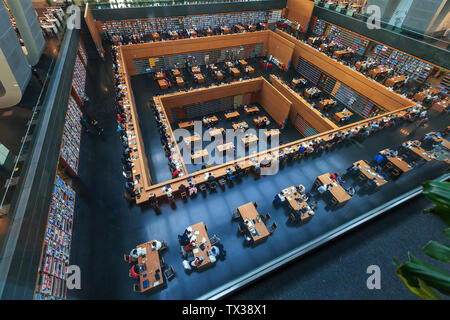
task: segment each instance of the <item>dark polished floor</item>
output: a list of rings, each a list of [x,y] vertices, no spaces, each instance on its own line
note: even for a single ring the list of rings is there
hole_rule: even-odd
[[[200,196],[185,203],[178,201],[176,211],[165,205],[158,216],[151,210],[128,204],[122,197],[124,180],[122,176],[120,159],[122,152],[120,140],[115,132],[116,126],[112,105],[111,63],[108,58],[105,64],[100,60],[90,60],[89,67],[92,78],[88,81],[91,104],[88,111],[99,120],[105,131],[105,137],[90,136],[83,132],[79,170],[80,178],[76,181],[77,199],[72,247],[71,264],[80,265],[82,272],[82,289],[68,293],[70,299],[190,299],[198,297],[249,272],[255,268],[349,221],[418,185],[423,181],[441,175],[448,166],[436,161],[414,169],[396,181],[392,181],[374,194],[361,193],[358,186],[348,179],[347,184],[356,185],[357,193],[345,206],[336,210],[329,209],[321,198],[314,194],[320,204],[313,219],[303,226],[289,224],[285,208],[275,208],[272,204],[273,196],[283,188],[301,183],[310,188],[316,176],[326,172],[343,172],[352,162],[362,159],[370,160],[378,151],[387,147],[396,148],[405,140],[422,137],[427,131],[444,129],[448,124],[449,115],[433,115],[425,127],[415,128],[416,124],[403,124],[371,136],[363,142],[344,145],[317,158],[312,158],[286,165],[277,175],[262,177],[256,180],[250,175],[233,187],[204,197]],[[175,266],[176,277],[163,289],[144,296],[132,291],[132,281],[128,276],[128,265],[123,262],[123,255],[139,244],[153,239],[167,240],[169,250],[162,254],[167,264]],[[186,227],[200,221],[208,224],[208,234],[218,234],[228,254],[224,261],[218,261],[215,266],[202,272],[185,273],[182,267],[177,236]],[[267,241],[255,247],[246,247],[237,233],[237,224],[231,221],[231,210],[250,201],[258,201],[260,212],[270,212],[272,221],[278,222],[278,228]],[[411,298],[410,294],[403,290],[397,290],[397,298]],[[308,279],[319,287],[320,278]],[[349,265],[342,266],[342,272],[350,272]],[[136,95],[136,100],[147,100]]]

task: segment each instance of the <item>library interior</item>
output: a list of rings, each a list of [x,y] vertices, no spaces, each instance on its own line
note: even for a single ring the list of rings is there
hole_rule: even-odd
[[[429,205],[421,194],[424,181],[445,182],[449,176],[450,13],[447,1],[302,0],[192,1],[76,0],[72,1],[2,0],[0,7],[0,153],[0,295],[1,299],[65,300],[92,299],[138,299],[167,300],[239,298],[262,299],[414,299],[397,275],[391,261],[394,255],[405,257],[411,236],[417,249],[444,229],[438,220],[431,222],[419,212]],[[341,287],[359,277],[364,287],[367,276],[365,268],[379,259],[391,287],[374,294],[363,287],[351,293]],[[371,8],[381,6],[381,18],[371,19]],[[343,280],[330,279],[340,273]]]

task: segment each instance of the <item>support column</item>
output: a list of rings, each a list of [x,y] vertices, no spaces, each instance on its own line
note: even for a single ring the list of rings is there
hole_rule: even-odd
[[[29,62],[33,66],[39,62],[40,57],[45,46],[45,41],[38,19],[37,15],[31,0],[6,0],[9,8],[15,20],[16,24],[28,53],[27,57]]]

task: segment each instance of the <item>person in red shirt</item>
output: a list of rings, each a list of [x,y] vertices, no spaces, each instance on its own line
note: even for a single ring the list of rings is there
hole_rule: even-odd
[[[174,178],[178,177],[179,173],[179,172],[176,168],[173,172],[173,176]]]
[[[124,121],[123,120],[120,114],[118,112],[117,117],[118,121],[120,122]]]
[[[184,247],[184,251],[187,253],[191,251],[195,248],[195,241],[193,240],[191,241]]]
[[[139,271],[140,273],[139,266],[137,265],[133,265],[130,270],[130,274],[134,279],[138,279],[139,277]]]
[[[337,179],[338,175],[338,173],[335,173],[330,175],[330,179],[335,180]]]

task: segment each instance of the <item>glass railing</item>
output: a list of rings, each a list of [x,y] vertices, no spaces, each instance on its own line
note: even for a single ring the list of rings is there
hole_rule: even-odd
[[[439,48],[448,50],[450,43],[449,39],[444,37],[444,34],[438,36],[434,36],[422,33],[404,26],[397,26],[390,23],[386,20],[380,19],[380,28],[399,34],[422,41]],[[366,22],[369,16],[364,10],[358,12],[358,11],[349,9],[345,9],[336,5],[327,5],[327,1],[319,1],[315,0],[315,4],[322,9],[327,10],[331,12],[341,14],[351,18]]]
[[[65,26],[63,25],[58,37],[46,41],[51,41],[51,44],[47,43],[52,53],[50,62],[45,72],[45,76],[41,80],[41,87],[38,94],[32,103],[32,111],[28,120],[19,150],[13,162],[13,168],[10,174],[7,174],[6,181],[2,178],[0,189],[0,218],[7,215],[9,211],[11,203],[13,199],[23,173],[24,173],[22,169],[27,157],[27,152],[32,140],[33,132],[36,126],[40,111],[40,107],[45,98],[49,83],[53,73],[56,60],[58,59],[60,47],[66,30]],[[29,86],[36,86],[36,83],[34,83],[30,80]]]

